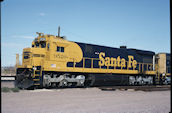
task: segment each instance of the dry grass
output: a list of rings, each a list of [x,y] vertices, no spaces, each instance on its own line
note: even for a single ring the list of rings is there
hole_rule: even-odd
[[[11,92],[19,92],[20,91],[19,88],[15,87],[16,88],[3,87],[1,88],[1,92],[6,92],[4,93]]]

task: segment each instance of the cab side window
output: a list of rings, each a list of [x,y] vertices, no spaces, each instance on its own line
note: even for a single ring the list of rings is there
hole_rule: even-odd
[[[61,47],[61,52],[64,52],[64,47]]]
[[[57,46],[57,50],[55,51],[60,52],[64,52],[64,47],[61,47]]]

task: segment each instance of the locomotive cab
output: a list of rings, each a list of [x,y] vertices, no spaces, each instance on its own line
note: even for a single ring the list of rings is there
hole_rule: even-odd
[[[35,39],[32,43],[32,47],[30,48],[24,48],[23,51],[23,62],[22,66],[26,68],[32,68],[32,66],[41,66],[41,61],[45,58],[46,54],[46,47],[47,49],[46,42],[46,38],[43,36],[39,35],[39,37],[35,38]]]

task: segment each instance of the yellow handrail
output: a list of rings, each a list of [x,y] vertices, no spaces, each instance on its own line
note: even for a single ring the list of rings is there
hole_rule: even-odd
[[[136,63],[138,64],[138,68],[135,70],[138,70],[140,72],[149,71],[153,71],[153,64],[151,63]],[[90,60],[91,68],[94,68],[94,62],[95,60],[99,60],[99,58],[92,58],[84,57],[83,60],[82,68],[85,68],[85,64],[86,60]],[[74,65],[73,63],[73,68],[75,68],[75,63],[77,62],[73,61]],[[128,65],[129,62],[127,60],[126,63]],[[113,69],[116,69],[116,66],[111,66],[115,68]],[[127,70],[129,70],[129,67],[127,66]],[[109,66],[107,66],[107,69],[109,69]],[[123,67],[121,67],[121,70],[123,70]],[[103,67],[99,66],[100,69]],[[157,66],[156,65],[155,72],[157,69],[156,70]],[[142,66],[142,70],[141,68]],[[133,69],[134,71],[134,68]]]

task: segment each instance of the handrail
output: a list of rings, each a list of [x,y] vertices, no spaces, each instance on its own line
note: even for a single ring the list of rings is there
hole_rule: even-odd
[[[128,65],[128,61],[125,61],[126,65],[126,69],[129,70],[129,69],[138,70],[138,71],[143,73],[145,71],[153,71],[153,64],[151,63],[139,63],[141,62],[137,63],[137,65],[135,69],[133,68],[129,68]],[[89,60],[90,61],[90,65],[88,66],[92,69],[95,68],[94,65],[94,61],[98,61],[101,59],[97,58],[92,58],[84,57],[82,61],[82,65],[81,68],[85,68],[86,64],[85,66],[86,60]],[[111,69],[109,67],[114,67],[112,69],[117,69],[117,67],[115,66],[106,66],[107,68],[105,69]],[[75,67],[76,63],[74,58],[73,61],[73,68],[76,68],[76,65]],[[97,67],[100,69],[103,69],[102,66]],[[120,69],[122,70],[125,68],[121,66]],[[156,72],[156,67],[155,70]]]

